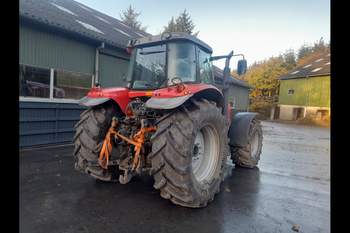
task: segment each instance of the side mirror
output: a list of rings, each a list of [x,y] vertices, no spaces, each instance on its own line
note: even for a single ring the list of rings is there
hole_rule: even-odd
[[[247,61],[244,59],[240,60],[239,59],[237,66],[237,74],[240,75],[245,74],[247,70]]]

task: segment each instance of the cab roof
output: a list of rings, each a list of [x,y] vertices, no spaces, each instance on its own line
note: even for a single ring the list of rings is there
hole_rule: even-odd
[[[134,40],[132,40],[128,43],[132,43],[133,46],[137,47],[147,45],[152,45],[169,42],[170,41],[189,41],[198,45],[207,52],[212,53],[212,48],[207,44],[196,37],[184,32],[173,32],[169,33],[164,33],[160,35],[142,37]]]

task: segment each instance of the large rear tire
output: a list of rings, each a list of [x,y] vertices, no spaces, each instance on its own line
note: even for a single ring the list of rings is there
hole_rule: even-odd
[[[196,208],[205,206],[214,199],[215,194],[219,192],[221,182],[223,181],[226,164],[226,159],[229,154],[228,139],[227,135],[228,127],[225,118],[221,113],[221,109],[213,102],[204,99],[199,101],[191,100],[192,104],[180,107],[176,112],[163,120],[157,125],[158,129],[151,139],[152,143],[152,153],[148,156],[152,164],[152,173],[155,181],[154,187],[160,190],[161,197],[168,199],[175,204],[183,206]]]
[[[256,167],[260,159],[260,157],[262,150],[262,143],[263,137],[261,125],[260,121],[254,118],[251,123],[250,126],[248,136],[248,143],[243,147],[231,147],[231,152],[233,163],[238,166],[246,168],[252,168]]]
[[[95,178],[104,181],[117,181],[115,167],[110,167],[106,170],[101,168],[98,163],[99,152],[100,152],[104,138],[111,124],[112,117],[116,115],[117,111],[114,105],[110,102],[100,105],[92,107],[84,111],[81,115],[81,119],[75,126],[76,132],[73,141],[75,145],[74,155],[75,161],[75,168],[79,171],[89,174]]]

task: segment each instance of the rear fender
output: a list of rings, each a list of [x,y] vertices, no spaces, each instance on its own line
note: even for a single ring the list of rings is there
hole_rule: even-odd
[[[224,98],[222,94],[219,90],[215,89],[206,89],[199,92],[194,95],[194,98],[198,99],[202,98],[210,100],[216,102],[217,106],[219,107],[223,107],[224,103]]]
[[[79,100],[79,104],[84,106],[91,107],[103,104],[109,101],[111,101],[120,108],[121,111],[125,114],[126,107],[130,100],[129,96],[129,92],[128,89],[124,88],[92,88],[86,96]]]
[[[243,147],[247,145],[248,141],[248,137],[249,133],[250,125],[253,120],[258,114],[259,113],[249,112],[239,112],[233,116],[229,130],[228,134],[229,138],[229,144],[230,146],[234,146]]]
[[[82,98],[81,98],[78,103],[83,106],[90,107],[91,107],[95,106],[100,105],[112,99],[108,98],[93,98],[86,96]]]
[[[219,107],[223,107],[223,96],[221,92],[216,88],[210,85],[208,85],[204,84],[199,87],[197,86],[198,84],[195,85],[188,85],[188,90],[187,88],[188,94],[186,95],[178,96],[178,95],[162,97],[159,97],[159,95],[155,95],[149,99],[147,100],[145,104],[147,108],[158,109],[174,109],[180,106],[185,103],[185,102],[191,98],[197,98],[195,99],[204,98],[216,102]]]
[[[120,111],[123,112],[125,114],[122,110],[119,104],[114,99],[110,98],[91,98],[86,96],[81,99],[80,99],[78,103],[83,106],[89,107],[93,107],[97,106],[102,105],[110,101],[116,108],[120,113]]]
[[[184,103],[194,95],[192,94],[183,96],[178,97],[164,98],[157,98],[153,97],[147,100],[145,104],[145,105],[147,108],[158,109],[172,109],[176,108]]]

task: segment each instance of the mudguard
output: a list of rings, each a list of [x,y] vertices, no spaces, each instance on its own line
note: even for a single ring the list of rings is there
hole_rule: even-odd
[[[79,104],[84,106],[91,107],[95,106],[100,105],[110,100],[118,106],[123,113],[125,113],[125,111],[126,107],[130,100],[129,94],[130,94],[128,89],[119,87],[113,88],[105,88],[93,87],[87,94],[86,96],[79,100]],[[143,94],[145,93],[141,93],[141,95]]]
[[[201,83],[199,84],[185,84],[185,89],[180,92],[177,91],[175,86],[164,88],[154,91],[152,97],[146,101],[145,105],[147,108],[158,109],[173,109],[180,106],[184,103],[191,98],[204,98],[210,100],[215,101],[219,107],[223,107],[223,97],[221,91],[214,86],[206,84]]]
[[[245,147],[248,142],[248,136],[249,132],[250,124],[255,117],[259,114],[258,113],[250,112],[240,112],[236,114],[235,114],[232,119],[228,134],[229,138],[229,144],[230,146],[234,146]]]
[[[158,109],[173,109],[181,105],[194,95],[192,93],[191,95],[187,95],[178,97],[168,98],[150,98],[150,99],[146,101],[145,105],[147,108]]]
[[[86,96],[82,98],[81,98],[78,103],[81,105],[85,106],[90,107],[102,104],[110,100],[110,98],[93,98]]]

